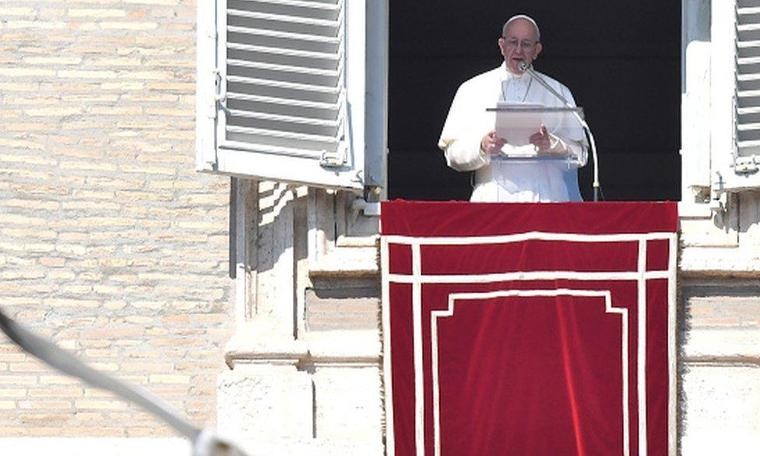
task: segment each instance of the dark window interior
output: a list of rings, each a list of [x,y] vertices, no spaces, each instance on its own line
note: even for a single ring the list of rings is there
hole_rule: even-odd
[[[561,81],[570,88],[578,104],[583,107],[596,139],[600,164],[600,178],[605,200],[680,200],[680,79],[681,25],[680,2],[656,0],[622,1],[599,0],[582,2],[550,0],[515,1],[489,0],[468,3],[457,0],[390,0],[389,161],[389,198],[432,200],[467,200],[471,191],[469,173],[459,173],[448,168],[436,144],[451,101],[459,84],[470,77],[499,65],[502,61],[496,43],[504,21],[513,14],[526,13],[536,19],[541,28],[544,50],[535,65],[537,69]],[[584,199],[591,200],[592,168],[590,164],[580,170],[579,179]]]

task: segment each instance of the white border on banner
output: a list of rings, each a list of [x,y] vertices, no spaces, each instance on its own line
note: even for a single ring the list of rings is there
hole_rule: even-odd
[[[616,308],[612,306],[611,292],[607,291],[568,289],[551,289],[517,290],[511,289],[478,293],[453,293],[449,295],[448,306],[447,310],[435,310],[431,312],[432,366],[433,384],[434,444],[435,456],[440,456],[440,404],[438,352],[438,318],[453,317],[455,310],[455,301],[460,300],[483,300],[501,297],[575,296],[603,298],[604,302],[605,313],[611,313],[620,315],[621,323],[621,350],[622,412],[621,423],[623,434],[623,443],[622,454],[626,456],[630,455],[630,430],[629,389],[628,368],[629,364],[628,353],[628,331],[629,325],[628,308]]]

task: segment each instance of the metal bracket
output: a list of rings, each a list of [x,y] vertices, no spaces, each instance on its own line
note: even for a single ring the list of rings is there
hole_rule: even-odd
[[[216,105],[219,109],[226,110],[226,106],[224,104],[227,98],[226,85],[224,82],[221,71],[217,68],[213,68],[212,73],[214,76],[214,100]],[[217,109],[213,109],[213,115],[215,119],[217,115]]]
[[[330,153],[323,151],[320,158],[320,166],[327,168],[339,168],[344,166],[346,161],[346,149],[347,149],[345,145],[340,145],[336,153]]]
[[[718,215],[723,215],[727,209],[727,202],[728,200],[727,193],[724,187],[724,181],[720,172],[714,172],[714,181],[712,182],[710,195],[709,206],[712,213]]]
[[[716,199],[711,199],[709,205],[711,212],[718,214],[722,214],[726,212],[727,208],[727,192],[722,192]]]
[[[380,206],[380,202],[370,202],[366,201],[363,197],[358,197],[354,199],[351,206],[353,211],[357,212],[361,212],[364,216],[380,216],[381,211]]]
[[[745,175],[757,173],[759,169],[760,159],[757,154],[756,155],[748,156],[736,157],[734,163],[734,172],[737,174]]]

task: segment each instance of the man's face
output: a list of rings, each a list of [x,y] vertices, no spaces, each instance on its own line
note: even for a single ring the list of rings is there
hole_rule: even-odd
[[[529,21],[522,19],[518,19],[511,23],[507,29],[505,35],[498,40],[499,47],[510,72],[520,75],[523,71],[519,69],[519,64],[523,62],[531,64],[542,50],[542,46],[538,39],[536,30]]]

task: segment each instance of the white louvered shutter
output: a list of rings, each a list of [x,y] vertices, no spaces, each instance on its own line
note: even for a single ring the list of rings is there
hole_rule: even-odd
[[[383,88],[368,87],[365,73],[366,59],[366,10],[363,0],[217,0],[215,8],[199,5],[198,29],[198,170],[328,187],[361,189],[365,184],[364,168],[366,112],[365,93]],[[200,27],[202,22],[212,25],[216,16],[215,29],[210,31]]]
[[[735,82],[734,105],[734,141],[733,156],[729,162],[729,169],[722,171],[723,184],[726,190],[733,191],[756,188],[760,186],[760,128],[760,0],[736,0],[735,19]]]

